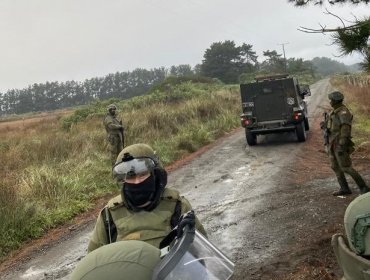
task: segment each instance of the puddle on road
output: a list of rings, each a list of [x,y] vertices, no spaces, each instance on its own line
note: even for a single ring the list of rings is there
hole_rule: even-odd
[[[21,277],[23,279],[31,280],[36,279],[41,279],[41,275],[42,277],[44,273],[44,270],[39,269],[35,269],[34,265],[27,270],[25,272]]]

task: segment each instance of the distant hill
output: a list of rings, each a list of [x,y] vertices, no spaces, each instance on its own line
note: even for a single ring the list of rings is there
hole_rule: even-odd
[[[334,74],[350,72],[350,73],[359,72],[360,68],[359,64],[354,64],[349,66],[345,64],[326,57],[316,57],[310,61],[312,62],[312,63],[315,68],[315,72],[316,72],[321,75],[326,76]]]
[[[355,63],[357,64],[348,65],[349,68],[351,73],[362,72],[363,70],[360,64],[361,63]]]

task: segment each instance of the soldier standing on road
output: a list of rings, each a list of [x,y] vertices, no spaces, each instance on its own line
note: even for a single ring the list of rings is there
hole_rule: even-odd
[[[122,150],[117,158],[117,162],[113,168],[113,175],[116,180],[121,190],[121,194],[111,199],[99,215],[88,246],[88,253],[104,245],[118,241],[129,240],[135,240],[144,241],[158,248],[161,241],[173,228],[177,226],[181,216],[191,210],[192,208],[188,200],[181,196],[177,190],[170,188],[165,188],[167,183],[167,174],[165,170],[161,165],[155,153],[151,147],[145,144],[135,144],[127,147]],[[206,232],[196,217],[195,219],[195,226],[202,234],[206,236]]]
[[[116,114],[117,107],[113,104],[110,104],[107,108],[107,113],[104,119],[103,123],[107,133],[107,138],[110,145],[111,157],[112,166],[114,165],[117,157],[121,150],[123,149],[124,145],[124,129],[122,123],[122,121],[117,119]]]
[[[326,127],[328,134],[328,152],[331,163],[331,167],[334,171],[338,180],[340,186],[340,190],[333,193],[334,196],[343,195],[348,195],[352,193],[348,185],[345,175],[345,173],[349,174],[354,179],[360,190],[361,194],[368,192],[369,189],[362,177],[360,175],[352,166],[350,155],[354,150],[354,144],[351,139],[351,129],[353,116],[346,106],[343,103],[344,96],[341,92],[335,91],[328,95],[330,103],[333,108],[328,117],[326,123],[322,123],[322,126]]]

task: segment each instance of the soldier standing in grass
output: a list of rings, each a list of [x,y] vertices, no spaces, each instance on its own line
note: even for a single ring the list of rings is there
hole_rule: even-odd
[[[331,162],[331,167],[334,171],[338,180],[340,186],[339,190],[333,193],[334,196],[343,195],[348,195],[352,193],[348,185],[345,175],[345,173],[349,174],[354,179],[360,190],[361,194],[368,192],[369,189],[362,177],[360,175],[352,166],[350,155],[354,150],[354,144],[351,139],[351,129],[353,116],[347,107],[343,103],[344,96],[341,92],[335,91],[328,95],[331,105],[333,109],[330,113],[325,123],[322,123],[321,127],[326,128],[328,134],[327,145],[329,157]]]
[[[107,133],[107,138],[110,145],[111,157],[112,166],[114,165],[117,157],[121,150],[123,149],[124,145],[124,128],[122,124],[122,121],[117,119],[116,115],[117,113],[116,112],[117,108],[115,104],[110,104],[107,108],[107,113],[104,119],[103,123]]]

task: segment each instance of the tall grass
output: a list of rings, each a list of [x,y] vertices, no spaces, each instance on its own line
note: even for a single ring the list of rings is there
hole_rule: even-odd
[[[102,120],[109,102],[116,102],[125,126],[126,145],[141,142],[151,144],[159,154],[164,166],[196,150],[232,129],[239,126],[240,100],[237,86],[232,87],[211,83],[194,83],[186,81],[181,83],[170,83],[156,89],[150,94],[124,101],[113,100],[93,103],[89,106],[77,110],[71,115],[60,119],[50,118],[27,127],[27,122],[22,130],[14,130],[0,133],[0,150],[1,154],[0,175],[2,179],[0,186],[0,260],[25,241],[42,235],[46,230],[66,222],[79,213],[93,207],[95,199],[109,193],[117,192],[117,188],[111,176],[111,169],[104,128],[102,124]]]

